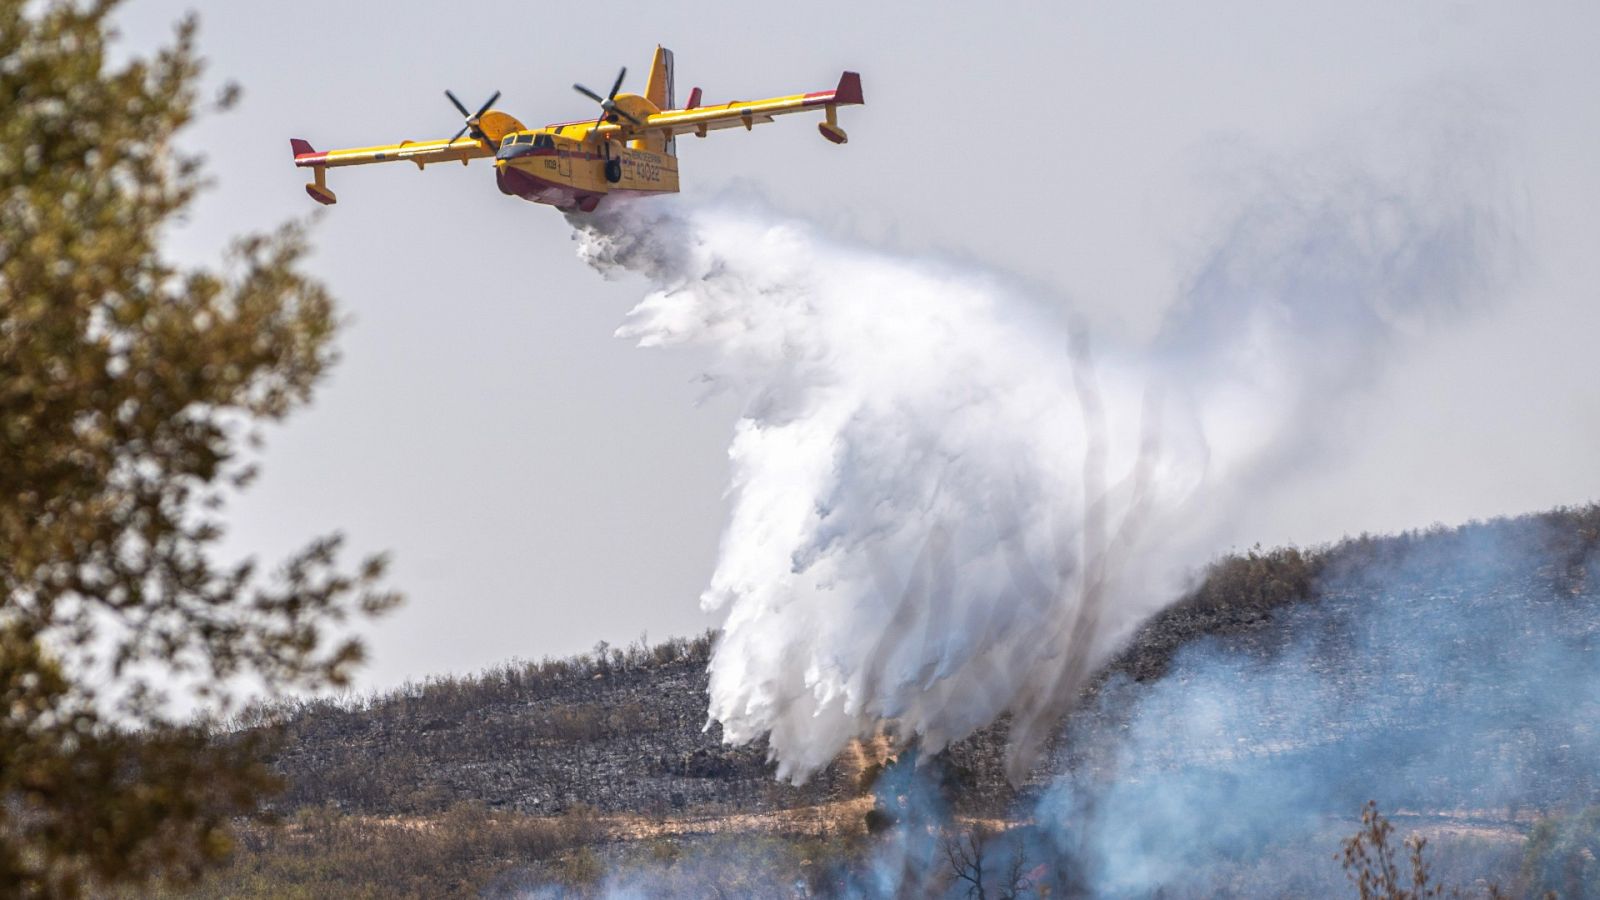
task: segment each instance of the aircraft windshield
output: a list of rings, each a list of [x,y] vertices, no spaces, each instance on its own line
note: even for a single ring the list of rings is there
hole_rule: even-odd
[[[526,133],[507,134],[502,137],[497,153],[497,158],[510,159],[532,153],[537,154],[542,150],[554,151],[555,145],[553,138],[547,133],[534,134]]]

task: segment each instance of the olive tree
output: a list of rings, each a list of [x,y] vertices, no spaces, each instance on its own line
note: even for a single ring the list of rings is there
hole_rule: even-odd
[[[116,62],[108,55],[114,0],[0,0],[0,776],[0,884],[24,896],[70,896],[91,886],[195,875],[228,852],[228,820],[251,807],[273,785],[249,741],[176,719],[162,698],[176,684],[196,692],[202,710],[225,711],[242,683],[271,693],[341,685],[362,653],[341,622],[389,608],[398,599],[381,586],[382,559],[341,567],[338,536],[318,538],[264,577],[253,563],[218,561],[223,503],[252,479],[251,455],[261,428],[303,405],[333,360],[338,317],[326,289],[302,270],[306,241],[296,226],[241,237],[216,267],[179,267],[162,255],[162,236],[204,187],[199,157],[183,150],[177,138],[198,113],[232,104],[234,89],[202,104],[194,21],[181,22],[170,45],[146,57]]]

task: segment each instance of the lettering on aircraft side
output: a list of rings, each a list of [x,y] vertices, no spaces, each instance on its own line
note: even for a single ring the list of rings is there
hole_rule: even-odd
[[[661,182],[661,168],[658,162],[636,159],[629,161],[632,165],[634,179],[646,182]]]

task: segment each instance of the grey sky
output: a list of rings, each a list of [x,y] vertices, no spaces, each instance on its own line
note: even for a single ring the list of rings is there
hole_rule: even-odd
[[[1109,327],[1147,333],[1194,263],[1229,200],[1214,174],[1270,159],[1281,167],[1447,88],[1479,106],[1504,129],[1507,177],[1527,206],[1520,277],[1481,314],[1426,339],[1385,378],[1344,461],[1265,503],[1239,529],[1261,543],[1300,542],[1600,499],[1600,395],[1591,354],[1600,322],[1600,168],[1599,7],[1583,3],[856,4],[612,3],[602,8],[491,0],[472,4],[336,2],[308,11],[266,4],[208,4],[200,39],[214,80],[235,79],[246,89],[240,108],[192,131],[218,183],[172,242],[180,257],[211,257],[226,236],[312,212],[286,141],[303,136],[319,149],[449,135],[461,124],[441,92],[448,86],[470,104],[502,89],[500,107],[535,125],[589,114],[571,82],[601,83],[626,64],[636,90],[657,41],[676,51],[680,94],[700,84],[709,102],[828,88],[845,67],[862,72],[868,106],[843,112],[851,143],[835,148],[799,116],[756,130],[679,141],[686,194],[743,186],[842,232],[896,249],[961,257],[1016,274]],[[408,605],[371,631],[370,686],[613,642],[707,627],[694,602],[711,570],[722,520],[726,441],[736,410],[718,399],[701,406],[692,354],[637,350],[610,336],[640,287],[603,281],[574,257],[569,227],[554,210],[499,195],[487,164],[380,168],[331,172],[340,203],[318,219],[313,267],[353,317],[342,343],[344,359],[311,408],[269,435],[264,477],[235,509],[231,548],[277,558],[312,534],[343,529],[360,550],[390,549]],[[191,3],[133,0],[120,16],[129,49],[152,47]]]

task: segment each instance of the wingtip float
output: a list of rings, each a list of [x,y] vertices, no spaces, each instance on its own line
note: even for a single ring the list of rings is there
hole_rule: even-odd
[[[769,123],[777,115],[814,110],[825,113],[818,131],[830,142],[843,145],[849,138],[838,122],[837,107],[864,104],[860,75],[845,71],[834,89],[751,101],[739,101],[710,106],[701,105],[701,88],[693,88],[684,107],[676,107],[672,51],[657,47],[644,95],[619,92],[627,71],[623,68],[606,97],[579,84],[574,89],[600,104],[597,119],[553,124],[533,130],[491,105],[500,97],[498,90],[473,113],[448,90],[445,95],[466,120],[454,138],[317,152],[305,139],[290,139],[296,167],[312,168],[314,180],[305,189],[316,202],[332,205],[338,198],[327,186],[327,169],[406,160],[423,169],[427,164],[494,158],[497,185],[503,193],[566,210],[593,211],[607,195],[674,193],[679,190],[676,137],[685,133],[704,138],[710,131]]]

